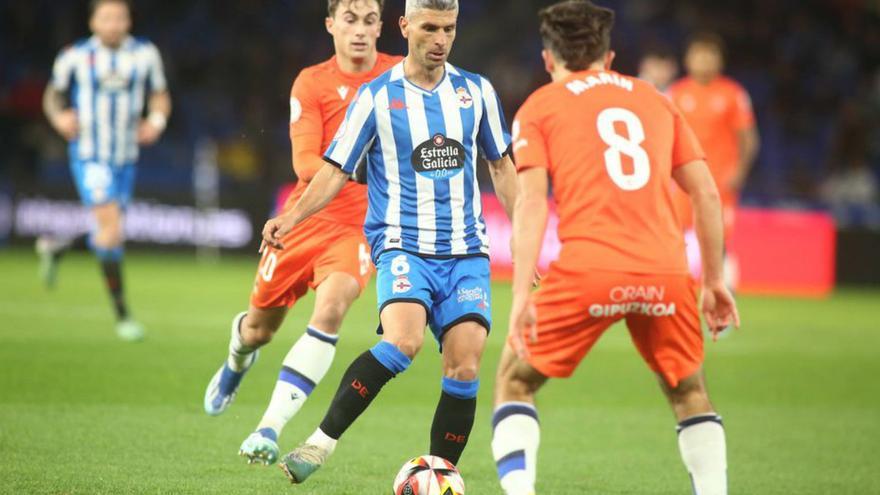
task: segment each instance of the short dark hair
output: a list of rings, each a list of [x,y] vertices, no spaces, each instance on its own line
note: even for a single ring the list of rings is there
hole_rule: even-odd
[[[89,4],[89,15],[92,16],[97,10],[101,5],[109,3],[117,3],[125,5],[130,14],[132,13],[132,5],[130,0],[91,0]]]
[[[655,58],[663,60],[676,60],[677,56],[673,50],[668,45],[660,43],[652,43],[642,52],[642,59],[651,58]]]
[[[616,15],[613,10],[595,5],[590,0],[565,0],[543,9],[539,12],[540,32],[545,48],[551,51],[565,62],[566,68],[573,71],[584,70],[603,56],[610,50],[610,36]]]
[[[712,32],[699,32],[692,35],[689,39],[686,46],[688,51],[695,45],[706,45],[715,49],[723,56],[725,52],[725,44],[722,37],[716,33]]]
[[[328,17],[334,17],[337,10],[339,6],[343,3],[349,3],[357,0],[328,0]],[[379,9],[380,13],[384,10],[384,0],[372,0],[377,2]]]

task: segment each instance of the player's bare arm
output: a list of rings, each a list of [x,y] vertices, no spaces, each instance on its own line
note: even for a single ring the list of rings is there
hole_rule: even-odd
[[[505,155],[500,160],[487,160],[491,178],[497,196],[509,218],[513,220],[514,207],[517,194],[517,177],[515,165],[509,155]]]
[[[52,126],[62,137],[69,141],[73,140],[77,137],[79,130],[79,126],[76,111],[68,106],[65,94],[57,89],[50,83],[46,88],[43,97],[43,107],[45,115]]]
[[[138,133],[138,143],[142,145],[150,145],[156,142],[165,130],[169,116],[170,118],[172,104],[169,92],[167,90],[154,92],[150,95],[147,106],[148,110],[147,117],[140,122]]]
[[[513,347],[519,357],[524,358],[526,352],[524,342],[525,337],[534,338],[536,327],[536,311],[531,298],[534,277],[548,216],[547,196],[549,187],[549,180],[545,169],[536,167],[523,170],[518,174],[518,188],[513,215],[513,232],[512,243],[514,273],[512,306],[509,321],[509,334],[512,338]]]
[[[507,155],[498,160],[488,160],[490,174],[496,194],[509,219],[512,221],[517,197],[517,176],[516,167],[510,155]],[[532,286],[537,286],[541,278],[540,274],[536,268],[533,272]],[[511,253],[514,249],[513,244],[511,241]]]
[[[704,160],[695,160],[673,170],[673,177],[677,184],[690,196],[694,212],[696,234],[698,238],[703,262],[701,308],[714,337],[731,324],[739,327],[739,317],[735,302],[724,282],[723,271],[723,245],[724,247],[722,212],[719,192]]]
[[[740,161],[737,168],[737,171],[730,186],[737,191],[741,190],[748,176],[756,158],[760,148],[760,138],[756,125],[745,129],[739,130],[737,134],[739,150],[740,150]]]
[[[326,164],[314,177],[306,190],[295,206],[288,212],[269,220],[265,225],[262,233],[264,244],[277,249],[284,249],[281,239],[301,222],[322,209],[336,197],[350,178],[344,171],[331,164]]]

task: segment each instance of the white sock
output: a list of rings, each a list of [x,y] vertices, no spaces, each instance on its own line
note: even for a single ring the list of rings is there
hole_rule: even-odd
[[[727,495],[727,471],[725,434],[720,415],[713,413],[707,413],[688,418],[680,422],[677,429],[679,447],[683,461],[690,475],[695,495]]]
[[[338,441],[329,436],[318,427],[313,434],[307,439],[305,443],[320,447],[326,451],[328,455],[332,454]]]
[[[327,334],[309,326],[307,331],[302,335],[284,358],[282,368],[268,407],[257,429],[270,428],[279,436],[283,428],[301,408],[317,384],[323,379],[334,359],[338,336]]]
[[[240,329],[241,322],[247,314],[247,312],[241,312],[233,319],[231,331],[231,336],[229,346],[229,355],[227,361],[228,366],[232,371],[241,372],[249,364],[253,354],[256,349],[245,345],[241,340]]]
[[[536,409],[532,404],[521,402],[505,402],[497,407],[493,416],[493,430],[492,449],[501,486],[506,495],[533,495],[535,491],[537,452],[540,439],[540,431]]]

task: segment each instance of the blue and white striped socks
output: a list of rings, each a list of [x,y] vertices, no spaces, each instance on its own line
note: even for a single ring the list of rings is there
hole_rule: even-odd
[[[492,449],[500,482],[506,495],[533,495],[535,490],[537,452],[540,439],[540,431],[536,409],[533,404],[522,402],[508,402],[498,405],[493,416],[493,432]]]
[[[501,486],[506,495],[531,495],[535,493],[537,451],[540,440],[540,431],[536,409],[532,404],[520,402],[509,402],[498,405],[493,416],[493,433],[492,449]],[[709,413],[686,418],[677,426],[679,446],[682,458],[691,478],[695,495],[727,495],[727,472],[725,435],[721,417],[714,413]]]
[[[694,495],[727,495],[727,471],[725,434],[721,417],[714,412],[693,416],[682,420],[677,426],[679,449],[686,468],[691,478]]]
[[[334,359],[338,336],[325,333],[312,327],[308,327],[306,333],[302,335],[284,358],[282,367],[268,407],[257,429],[262,432],[270,428],[278,437],[284,427],[301,408],[318,383],[323,379]]]

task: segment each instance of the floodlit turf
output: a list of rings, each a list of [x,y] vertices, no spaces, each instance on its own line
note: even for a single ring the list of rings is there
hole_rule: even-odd
[[[425,453],[440,381],[438,356],[428,345],[410,370],[387,386],[367,413],[346,434],[328,465],[302,486],[290,487],[279,469],[248,466],[237,456],[238,446],[259,420],[272,388],[281,359],[304,328],[312,299],[301,302],[244,382],[236,403],[220,418],[207,417],[201,409],[204,387],[225,356],[230,319],[246,306],[257,256],[228,259],[217,265],[198,265],[188,256],[131,254],[126,270],[131,306],[149,331],[146,342],[128,345],[115,339],[109,305],[94,261],[85,254],[70,255],[61,270],[58,289],[49,293],[36,282],[36,260],[29,252],[0,250],[0,493],[193,493],[387,494],[398,467],[409,457]],[[880,494],[880,385],[880,292],[843,290],[829,300],[740,299],[744,329],[731,338],[708,346],[707,368],[712,395],[724,419],[728,435],[731,494]],[[691,489],[677,452],[672,415],[621,326],[608,333],[571,380],[550,383],[539,397],[542,433],[538,488],[540,494],[686,494]],[[497,326],[486,355],[476,428],[460,466],[471,495],[499,494],[489,445],[492,377],[506,325],[510,289],[504,284],[495,285],[493,312]],[[290,450],[317,426],[346,365],[375,341],[375,292],[371,287],[351,310],[332,371],[281,437],[283,451]]]

